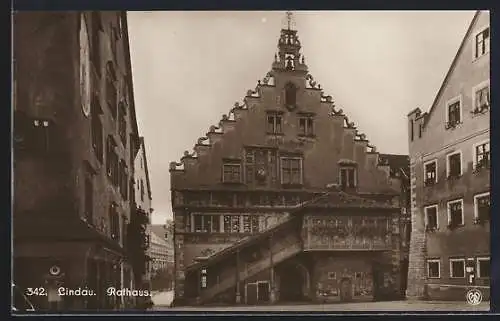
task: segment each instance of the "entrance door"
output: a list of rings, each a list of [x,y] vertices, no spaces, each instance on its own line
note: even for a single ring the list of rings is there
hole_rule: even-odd
[[[260,281],[257,285],[258,289],[257,293],[258,295],[258,302],[268,302],[269,300],[270,295],[269,290],[269,283],[265,282],[260,283]]]
[[[258,300],[257,295],[257,284],[255,283],[248,283],[247,286],[246,298],[247,304],[253,305],[257,303]]]
[[[352,284],[352,280],[349,278],[343,278],[340,285],[340,300],[344,302],[351,301],[352,299],[352,288],[353,290]]]

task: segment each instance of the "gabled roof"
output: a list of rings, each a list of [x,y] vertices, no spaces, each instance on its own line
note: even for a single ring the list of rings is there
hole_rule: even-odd
[[[144,141],[144,137],[141,136],[139,139],[140,141],[140,145],[143,153],[142,158],[143,156],[143,160],[146,178],[146,182],[147,186],[148,196],[150,200],[152,199],[152,195],[149,176],[148,164],[146,154],[146,150]]]
[[[441,95],[444,90],[461,55],[467,43],[467,40],[471,34],[473,30],[473,26],[474,26],[479,16],[481,11],[477,10],[469,26],[456,54],[446,75],[438,91],[429,111],[428,111],[426,119],[425,117],[424,127],[428,121],[429,117],[435,108],[438,102]]]

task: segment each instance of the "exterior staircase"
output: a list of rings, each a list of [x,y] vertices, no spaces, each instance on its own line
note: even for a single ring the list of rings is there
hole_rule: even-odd
[[[236,286],[237,281],[241,282],[277,264],[302,252],[303,248],[303,243],[300,235],[301,217],[290,216],[289,218],[266,230],[257,235],[245,238],[231,246],[214,254],[200,262],[195,263],[187,267],[188,272],[200,273],[203,268],[209,271],[210,277],[205,288],[200,288],[197,296],[191,303],[200,304],[205,303],[216,296]],[[221,262],[226,262],[226,264],[220,265]],[[211,283],[210,280],[216,280]]]

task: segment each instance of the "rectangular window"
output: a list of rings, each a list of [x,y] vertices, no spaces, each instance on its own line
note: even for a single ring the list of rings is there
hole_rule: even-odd
[[[410,130],[409,128],[410,134],[410,141],[414,141],[414,120],[410,120],[409,123],[410,121]]]
[[[428,260],[427,261],[427,266],[428,278],[440,278],[440,260],[438,259],[430,259]]]
[[[300,117],[299,120],[299,135],[304,136],[313,136],[314,134],[313,121],[313,117],[309,116],[307,117]]]
[[[284,157],[285,158],[281,158],[281,180],[282,184],[302,184],[302,159],[296,157],[292,158],[288,158]]]
[[[424,207],[426,223],[426,228],[430,230],[433,230],[438,228],[438,208],[437,204],[432,206]]]
[[[240,233],[240,216],[238,215],[224,215],[224,232],[227,233]]]
[[[92,179],[91,177],[87,176],[85,179],[85,184],[84,189],[85,187],[84,198],[84,216],[86,220],[89,224],[93,224],[93,192],[94,194]]]
[[[452,103],[448,104],[447,111],[447,124],[446,128],[454,128],[458,124],[461,122],[461,103],[460,99]]]
[[[483,112],[483,111],[488,109],[490,105],[490,87],[491,86],[488,85],[476,90],[474,94],[474,112]]]
[[[113,117],[116,119],[117,115],[117,94],[116,81],[117,83],[116,73],[112,62],[110,60],[107,64],[106,73],[106,97],[107,103]]]
[[[336,278],[336,273],[334,272],[328,272],[328,279],[331,280],[335,280]]]
[[[450,277],[453,278],[464,278],[465,276],[465,260],[463,259],[450,259]]]
[[[433,160],[424,164],[424,184],[425,186],[429,186],[437,183],[437,160]]]
[[[125,102],[120,102],[118,109],[119,117],[119,134],[121,141],[123,144],[123,146],[126,146],[127,142],[127,130],[126,111]],[[141,166],[142,164],[142,158],[141,160]]]
[[[94,95],[92,99],[91,106],[91,124],[92,140],[92,144],[96,157],[102,164],[103,160],[103,127],[100,119],[100,115],[102,112],[100,105],[98,96]]]
[[[99,77],[101,76],[101,64],[100,41],[100,33],[103,29],[102,25],[101,16],[99,11],[92,11],[91,16],[91,21],[92,25],[91,32],[91,60]]]
[[[126,164],[124,160],[121,160],[119,170],[120,192],[124,200],[128,200],[128,172]]]
[[[455,227],[460,226],[464,224],[463,209],[463,200],[459,200],[451,201],[447,203],[448,215],[448,222],[450,227]]]
[[[476,35],[475,42],[475,58],[478,58],[488,53],[490,48],[490,28],[488,27]]]
[[[228,183],[240,183],[241,181],[241,165],[239,164],[223,164],[223,182]]]
[[[116,241],[120,241],[120,227],[119,216],[117,210],[117,205],[113,203],[110,207],[110,211],[109,215],[110,217],[110,222],[111,238]]]
[[[216,233],[220,232],[220,216],[218,215],[205,215],[195,214],[194,217],[194,232]]]
[[[489,278],[490,276],[490,258],[488,257],[484,257],[486,258],[478,258],[477,261],[477,268],[476,266],[477,272],[477,277],[480,278]]]
[[[258,232],[259,228],[259,216],[255,215],[244,215],[243,218],[243,232],[246,233],[253,233]]]
[[[282,117],[280,114],[268,113],[267,118],[267,133],[270,134],[282,134]]]
[[[447,174],[448,178],[454,178],[458,177],[462,175],[462,156],[461,152],[455,152],[447,155]]]
[[[490,219],[490,194],[489,192],[487,193],[480,194],[474,196],[474,206],[475,218],[479,220],[481,222],[489,221]]]
[[[355,168],[341,168],[340,171],[340,185],[342,189],[348,188],[352,188],[356,186],[356,172]]]
[[[484,143],[476,145],[474,151],[474,156],[475,170],[477,170],[490,167],[490,143],[489,141]]]

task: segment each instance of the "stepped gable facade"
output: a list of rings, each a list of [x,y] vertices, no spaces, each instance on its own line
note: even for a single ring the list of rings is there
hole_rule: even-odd
[[[180,161],[170,163],[172,203],[175,225],[174,241],[176,282],[174,304],[202,304],[216,301],[249,304],[300,299],[319,300],[369,300],[382,293],[397,293],[400,282],[399,267],[401,258],[399,228],[401,185],[398,179],[390,179],[390,164],[379,164],[379,154],[366,137],[324,91],[308,70],[297,31],[285,27],[280,34],[277,53],[270,70],[254,89],[249,90],[241,103],[237,102],[216,126],[210,126],[207,133],[196,142],[192,152],[186,151]]]

